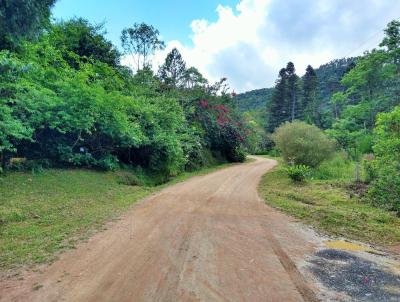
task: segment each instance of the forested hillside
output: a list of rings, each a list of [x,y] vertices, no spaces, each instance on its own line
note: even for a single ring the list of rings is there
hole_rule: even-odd
[[[334,60],[315,69],[314,71],[317,77],[317,91],[321,100],[320,106],[327,111],[332,112],[332,106],[330,99],[333,94],[344,90],[344,86],[341,84],[341,80],[345,73],[354,67],[357,58],[343,58]],[[271,100],[274,89],[272,88],[263,88],[237,94],[234,98],[236,104],[241,112],[246,112],[265,111],[266,108]],[[305,74],[301,77],[304,81]]]
[[[118,48],[105,38],[103,26],[89,23],[86,19],[77,18],[60,22],[49,22],[50,10],[54,1],[38,1],[33,10],[20,3],[21,9],[15,10],[11,1],[8,5],[1,5],[1,15],[13,17],[2,18],[0,44],[0,152],[1,170],[37,167],[90,167],[110,170],[125,166],[143,168],[166,177],[207,165],[216,160],[244,161],[244,148],[248,131],[246,124],[235,110],[232,100],[224,79],[212,85],[193,67],[187,66],[178,49],[173,49],[156,75],[150,68],[151,58],[155,51],[165,47],[158,30],[150,25],[136,23],[132,26],[121,30],[122,46]],[[122,54],[135,56],[136,67],[129,68],[120,64]]]
[[[261,88],[263,89],[258,89],[238,94],[234,97],[234,101],[241,112],[264,111],[266,105],[272,96],[273,88]]]
[[[317,77],[318,81],[318,89],[324,104],[325,102],[328,106],[331,96],[336,92],[341,91],[345,88],[341,83],[341,80],[345,74],[355,66],[357,58],[343,58],[334,60],[315,69],[315,73]]]

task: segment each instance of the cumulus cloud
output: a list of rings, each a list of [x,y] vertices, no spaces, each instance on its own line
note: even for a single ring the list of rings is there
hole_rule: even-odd
[[[191,37],[192,45],[185,45],[178,41],[169,41],[165,50],[156,54],[154,64],[160,65],[168,52],[174,47],[178,48],[189,65],[197,67],[209,80],[215,81],[222,77],[227,77],[232,88],[239,92],[257,88],[272,86],[280,68],[284,67],[289,60],[294,62],[299,74],[302,74],[308,64],[316,67],[333,59],[361,54],[364,50],[376,47],[383,36],[383,30],[389,21],[397,17],[396,12],[400,12],[400,1],[396,0],[293,0],[242,0],[234,7],[219,5],[216,10],[218,17],[214,23],[203,19],[193,21],[191,25],[192,33]]]

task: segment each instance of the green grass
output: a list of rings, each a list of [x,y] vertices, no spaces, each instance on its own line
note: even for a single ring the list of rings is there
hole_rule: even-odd
[[[351,198],[344,186],[352,177],[353,173],[352,164],[348,163],[348,168],[342,166],[338,167],[327,164],[314,174],[313,178],[303,183],[294,183],[288,177],[282,164],[264,175],[259,186],[260,194],[268,204],[285,212],[297,218],[323,232],[331,235],[340,236],[373,244],[386,245],[396,244],[400,242],[400,218],[391,213],[382,210],[360,200],[356,197]],[[334,176],[336,172],[322,173],[324,169],[348,171]],[[315,179],[319,172],[325,175],[326,180]]]
[[[197,171],[184,173],[165,184],[157,186],[141,186],[127,185],[120,182],[130,175],[135,181],[136,177],[130,171],[102,172],[75,169],[71,170],[47,170],[38,174],[19,172],[11,172],[4,176],[0,177],[0,270],[5,270],[23,266],[29,266],[54,260],[60,250],[73,247],[78,241],[86,238],[94,231],[102,228],[106,222],[117,217],[125,210],[135,202],[164,187],[187,179],[192,176],[206,174],[230,164],[222,164]],[[141,175],[138,179],[143,183],[145,176]],[[152,183],[149,179],[146,183]]]

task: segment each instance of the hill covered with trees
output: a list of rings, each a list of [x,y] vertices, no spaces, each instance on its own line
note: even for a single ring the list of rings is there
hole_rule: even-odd
[[[234,97],[234,101],[237,106],[238,110],[242,112],[248,112],[264,110],[266,105],[272,96],[273,88],[261,88],[263,89],[258,89],[238,94]]]
[[[327,109],[331,106],[330,101],[331,96],[336,92],[343,91],[344,87],[340,82],[345,73],[355,66],[356,58],[344,58],[342,59],[337,59],[320,66],[314,70],[317,78],[317,91],[321,99],[321,106]],[[233,98],[240,111],[245,112],[264,111],[270,100],[271,100],[274,89],[273,87],[271,88],[266,88],[258,89],[238,94]],[[305,74],[302,79],[307,75]]]

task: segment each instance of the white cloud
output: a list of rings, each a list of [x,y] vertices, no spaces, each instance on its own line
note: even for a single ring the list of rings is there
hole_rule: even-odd
[[[156,66],[161,64],[166,55],[173,47],[177,47],[189,65],[197,67],[209,80],[215,81],[222,77],[227,77],[232,88],[239,91],[272,86],[280,68],[284,67],[289,60],[294,62],[299,74],[302,74],[308,64],[316,67],[333,59],[361,54],[364,50],[376,47],[383,36],[383,29],[390,20],[397,17],[396,12],[400,12],[400,1],[396,0],[274,0],[241,0],[235,8],[219,5],[216,10],[218,15],[217,21],[195,20],[191,23],[193,45],[187,46],[178,41],[169,41],[165,50],[156,54],[154,62]]]

